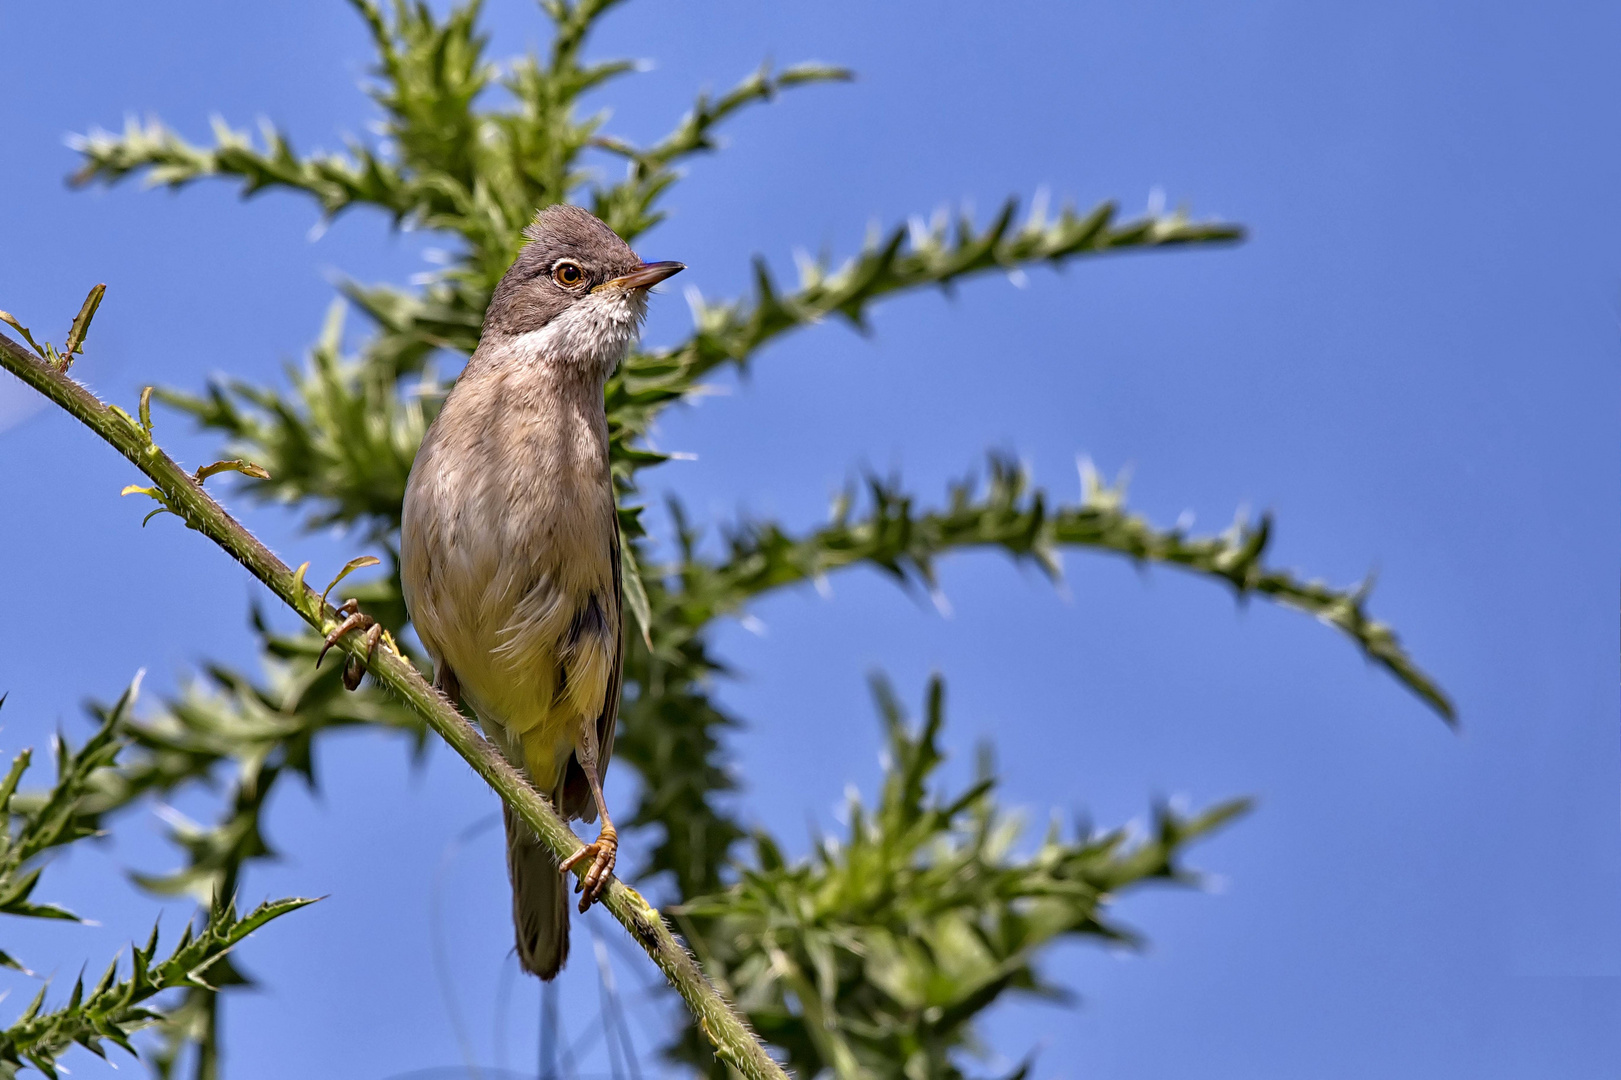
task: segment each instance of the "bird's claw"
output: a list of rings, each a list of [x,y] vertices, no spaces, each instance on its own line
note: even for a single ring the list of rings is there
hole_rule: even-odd
[[[588,858],[592,861],[590,867],[577,883],[575,892],[582,894],[577,908],[582,914],[601,897],[615,866],[617,851],[617,832],[611,825],[603,829],[596,841],[581,848],[563,862],[559,868],[564,872],[568,872],[578,863]]]
[[[361,661],[358,657],[349,657],[345,664],[342,677],[345,687],[352,691],[358,687],[368,664],[383,634],[383,626],[359,610],[359,602],[352,598],[336,609],[347,617],[325,638],[316,662],[318,668],[327,652],[344,636],[352,631],[366,629],[366,662]]]

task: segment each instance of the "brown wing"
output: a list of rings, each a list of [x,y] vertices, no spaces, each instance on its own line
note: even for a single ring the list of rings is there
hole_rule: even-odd
[[[610,545],[616,636],[610,676],[602,711],[597,720],[599,767],[599,782],[605,782],[607,768],[612,756],[622,688],[624,625],[621,544],[616,513],[610,535]],[[576,818],[589,822],[596,820],[597,808],[584,772],[576,757],[571,755],[565,776],[562,809],[566,819]]]
[[[623,671],[624,615],[621,544],[617,516],[615,512],[611,538],[611,557],[614,607],[617,633],[609,685],[605,697],[603,711],[597,722],[601,774],[598,781],[604,779],[613,752],[622,690]]]

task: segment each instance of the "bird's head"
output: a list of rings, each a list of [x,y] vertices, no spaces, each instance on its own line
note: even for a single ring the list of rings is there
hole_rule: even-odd
[[[645,315],[648,289],[686,267],[677,262],[645,262],[603,222],[583,209],[565,203],[547,207],[523,233],[528,241],[493,293],[485,318],[484,335],[506,337],[518,350],[606,376],[624,356],[637,335]]]

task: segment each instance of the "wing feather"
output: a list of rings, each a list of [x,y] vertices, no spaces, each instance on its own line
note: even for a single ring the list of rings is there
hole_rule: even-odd
[[[621,540],[615,513],[612,527],[609,531],[613,594],[614,651],[602,710],[596,721],[600,774],[599,779],[605,783],[607,769],[612,756],[622,689],[624,636]],[[576,757],[570,755],[563,786],[562,806],[565,817],[590,822],[596,820],[597,810],[586,776]]]

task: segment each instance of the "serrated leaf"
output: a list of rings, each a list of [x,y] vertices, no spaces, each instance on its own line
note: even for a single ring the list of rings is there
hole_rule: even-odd
[[[82,346],[106,290],[106,284],[96,284],[89,292],[79,311],[72,321],[62,354],[65,360],[70,361],[75,354],[82,352]]]
[[[43,359],[48,360],[49,358],[44,350],[36,343],[28,329],[20,324],[18,320],[8,312],[0,311],[0,321],[10,326],[19,333],[33,350]]]
[[[320,605],[324,610],[328,595],[343,579],[356,570],[380,564],[381,560],[373,556],[367,555],[350,559],[321,594]]]
[[[620,546],[621,564],[621,579],[624,601],[635,619],[644,645],[650,652],[653,648],[652,635],[653,619],[649,599],[639,569],[632,544],[622,541]]]
[[[210,477],[226,471],[233,471],[254,479],[269,480],[271,475],[263,468],[251,462],[239,459],[217,461],[199,468],[194,475],[196,482],[200,484]]]

